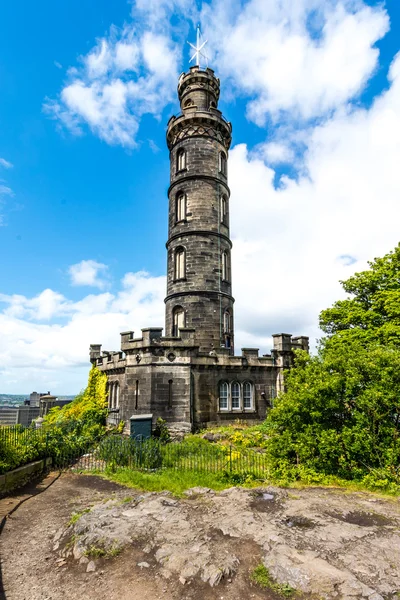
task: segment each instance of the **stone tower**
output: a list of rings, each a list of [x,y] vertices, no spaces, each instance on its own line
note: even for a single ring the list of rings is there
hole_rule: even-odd
[[[166,310],[166,336],[178,337],[181,329],[194,329],[196,343],[204,353],[224,347],[234,354],[234,329],[231,269],[231,251],[232,245],[229,234],[229,201],[230,193],[227,176],[227,161],[231,140],[231,124],[226,121],[217,107],[220,91],[220,83],[212,69],[201,70],[197,65],[179,77],[178,87],[181,115],[170,119],[167,131],[167,142],[170,153],[169,230],[167,245],[168,256]]]

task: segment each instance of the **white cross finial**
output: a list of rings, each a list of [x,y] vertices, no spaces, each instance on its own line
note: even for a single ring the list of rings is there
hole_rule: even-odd
[[[202,51],[206,44],[207,44],[208,40],[206,40],[201,44],[201,35],[200,24],[197,27],[197,42],[195,46],[189,42],[187,42],[195,52],[191,58],[189,62],[196,60],[194,64],[200,67],[200,57],[204,58],[207,68],[208,66],[208,57]]]

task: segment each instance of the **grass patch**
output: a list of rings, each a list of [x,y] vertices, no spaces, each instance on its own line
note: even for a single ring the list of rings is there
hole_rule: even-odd
[[[117,546],[113,546],[109,548],[105,548],[101,546],[92,545],[84,551],[85,556],[92,558],[112,558],[117,556],[121,553],[121,548]]]
[[[83,515],[84,514],[88,513],[92,509],[88,508],[87,508],[82,511],[78,512],[73,512],[70,519],[68,523],[68,526],[70,526],[76,523]]]
[[[123,485],[141,490],[154,492],[169,491],[176,496],[180,497],[186,489],[199,486],[210,488],[217,491],[225,489],[232,486],[231,482],[223,482],[218,474],[197,472],[193,471],[179,471],[172,469],[167,469],[151,473],[146,473],[126,468],[120,468],[112,472],[111,470],[99,475],[105,478]]]
[[[260,587],[264,589],[269,589],[277,594],[283,598],[291,598],[296,590],[287,584],[279,584],[274,581],[271,576],[267,568],[263,564],[259,564],[251,573],[251,580],[255,583]]]

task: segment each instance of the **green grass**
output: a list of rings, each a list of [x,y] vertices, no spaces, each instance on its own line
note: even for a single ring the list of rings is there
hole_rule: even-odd
[[[260,587],[264,589],[269,589],[277,594],[283,598],[288,598],[292,597],[295,591],[292,587],[287,584],[278,584],[272,579],[270,574],[267,568],[263,564],[259,564],[253,571],[251,574],[251,580],[255,583]]]
[[[81,517],[84,514],[90,512],[91,508],[87,508],[82,511],[78,512],[73,512],[70,519],[68,523],[68,526],[75,524]]]
[[[129,487],[145,491],[159,492],[167,490],[171,492],[176,496],[182,496],[183,492],[190,488],[199,486],[206,487],[219,491],[232,486],[232,482],[223,482],[219,475],[211,473],[205,473],[190,471],[179,471],[172,469],[167,469],[151,473],[146,473],[132,470],[128,468],[118,468],[115,472],[109,471],[99,475],[107,479]]]
[[[112,558],[117,556],[121,553],[121,548],[117,546],[113,546],[107,549],[101,546],[91,545],[85,552],[85,556],[92,558]]]

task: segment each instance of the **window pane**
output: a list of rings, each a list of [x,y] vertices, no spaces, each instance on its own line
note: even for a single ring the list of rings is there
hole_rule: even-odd
[[[249,382],[245,382],[243,386],[243,396],[244,408],[247,409],[251,409],[252,407],[252,386]]]
[[[232,409],[240,409],[240,385],[236,382],[232,384],[232,388],[231,392],[232,396]]]
[[[176,252],[175,259],[175,278],[178,279],[184,278],[185,274],[185,254],[184,250],[180,250]]]
[[[227,410],[228,408],[228,387],[227,383],[224,382],[220,384],[219,405],[220,410]]]
[[[227,310],[224,314],[224,332],[226,333],[230,333],[231,329],[230,316],[230,314]]]

